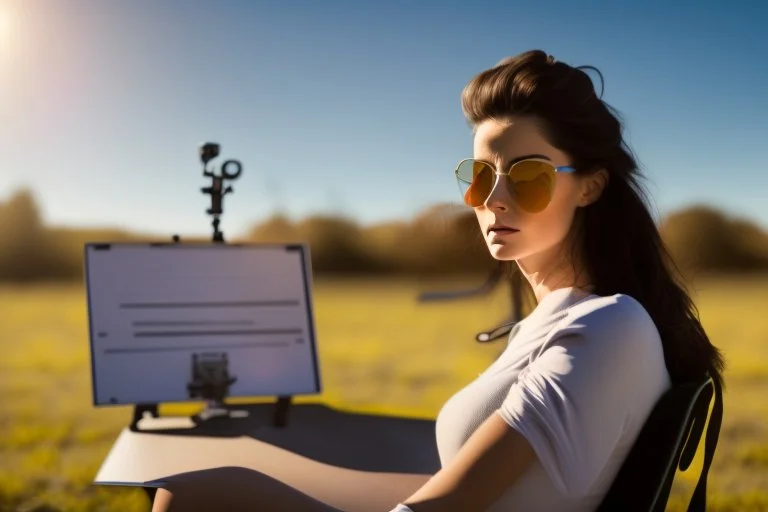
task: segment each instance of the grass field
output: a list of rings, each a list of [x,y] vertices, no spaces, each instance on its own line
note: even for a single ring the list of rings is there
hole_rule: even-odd
[[[84,291],[78,286],[38,286],[22,288],[0,286],[0,510],[49,512],[99,510],[144,511],[149,507],[142,491],[94,487],[91,482],[119,431],[129,422],[131,411],[128,407],[94,409],[91,405],[87,322]],[[473,334],[503,318],[509,306],[505,295],[442,304],[416,305],[415,296],[421,288],[416,282],[332,282],[319,280],[315,287],[316,313],[324,391],[321,399],[342,408],[434,416],[448,397],[478,374],[498,353],[502,345],[482,346],[473,342]],[[709,485],[709,510],[746,512],[768,509],[768,291],[768,279],[712,279],[697,284],[695,296],[704,325],[714,342],[723,349],[730,365],[726,376],[725,419]],[[683,510],[695,476],[689,472],[677,475],[669,510]],[[164,411],[178,412],[182,407],[171,404]]]

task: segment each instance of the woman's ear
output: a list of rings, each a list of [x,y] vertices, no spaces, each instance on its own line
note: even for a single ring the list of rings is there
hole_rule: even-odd
[[[609,175],[606,169],[599,169],[583,177],[581,181],[581,194],[579,198],[578,205],[580,207],[584,207],[596,202],[609,182]]]

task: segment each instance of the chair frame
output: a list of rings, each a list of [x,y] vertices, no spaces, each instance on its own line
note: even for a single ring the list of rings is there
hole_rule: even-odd
[[[659,400],[650,415],[597,511],[602,512],[617,510],[627,511],[664,512],[677,470],[687,471],[697,451],[707,420],[710,404],[714,395],[715,400],[705,440],[705,460],[699,480],[689,505],[688,511],[704,511],[706,504],[706,481],[716,446],[722,418],[722,401],[720,385],[708,375],[705,379],[673,385]],[[666,427],[670,417],[674,419],[674,424]],[[675,433],[670,437],[668,428],[673,428]],[[684,403],[686,408],[682,411],[678,408]]]

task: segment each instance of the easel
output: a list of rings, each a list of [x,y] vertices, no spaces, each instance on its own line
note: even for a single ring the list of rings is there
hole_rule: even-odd
[[[231,409],[225,402],[230,387],[237,379],[228,373],[226,354],[219,360],[207,354],[194,354],[191,381],[187,386],[191,398],[201,397],[204,401],[204,408],[192,417],[192,421],[197,425],[216,418],[234,419],[248,417],[248,411]],[[199,149],[200,157],[203,164],[203,176],[213,179],[211,185],[200,190],[211,197],[211,206],[206,212],[214,217],[212,243],[225,244],[223,233],[219,229],[220,217],[223,213],[223,196],[234,191],[230,185],[223,189],[223,181],[238,179],[243,169],[239,161],[231,159],[222,163],[220,176],[205,168],[211,160],[219,156],[221,145],[214,143],[205,143]],[[129,429],[135,432],[140,432],[139,423],[147,414],[153,418],[159,418],[159,404],[155,403],[134,404],[133,417]],[[287,425],[288,412],[292,403],[292,396],[277,396],[273,417],[273,426],[282,427]],[[172,243],[176,244],[181,243],[180,236],[174,233]],[[234,167],[233,173],[228,171],[227,167]]]

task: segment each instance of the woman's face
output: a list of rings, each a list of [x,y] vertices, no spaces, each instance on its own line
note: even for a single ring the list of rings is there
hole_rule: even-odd
[[[557,172],[552,200],[542,212],[532,214],[521,210],[515,201],[508,178],[500,177],[485,203],[474,209],[483,235],[492,256],[498,260],[514,260],[531,271],[539,271],[556,257],[569,232],[577,207],[584,204],[584,190],[582,179],[573,173]],[[534,118],[526,117],[516,117],[503,120],[488,120],[478,125],[474,139],[474,158],[493,164],[498,171],[508,171],[512,163],[532,155],[549,160],[555,166],[568,166],[573,164],[568,155],[549,144]],[[512,228],[516,231],[492,230],[491,227],[498,224]]]

